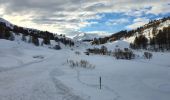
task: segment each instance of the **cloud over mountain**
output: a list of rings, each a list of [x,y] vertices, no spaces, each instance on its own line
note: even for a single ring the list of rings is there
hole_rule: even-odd
[[[59,33],[64,33],[69,35],[73,35],[82,28],[90,25],[95,23],[88,22],[90,21],[87,20],[96,19],[102,19],[102,16],[98,14],[107,13],[122,13],[126,15],[131,16],[133,13],[134,17],[135,15],[139,17],[143,15],[143,13],[150,14],[156,14],[154,15],[165,13],[170,13],[169,6],[170,3],[169,0],[116,0],[0,0],[0,17],[6,18],[10,21],[14,23],[14,24],[21,25],[28,27],[32,27],[40,29],[47,30]],[[114,24],[115,20],[111,21],[109,22],[113,24]],[[126,20],[120,20],[121,22]]]

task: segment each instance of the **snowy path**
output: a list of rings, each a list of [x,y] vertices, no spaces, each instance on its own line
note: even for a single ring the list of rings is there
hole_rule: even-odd
[[[81,69],[77,68],[72,68],[75,70],[76,74],[76,78],[78,83],[80,83],[80,84],[88,87],[89,88],[93,88],[91,89],[97,90],[110,93],[112,94],[111,97],[112,99],[110,100],[117,100],[121,97],[120,94],[113,89],[108,86],[107,85],[102,83],[102,89],[100,90],[99,87],[100,89],[100,85],[96,83],[92,83],[94,82],[90,83],[86,82],[88,81],[85,82],[82,77],[85,76],[81,74],[81,70],[84,70],[80,68]],[[70,53],[69,56],[68,60],[69,59],[73,59],[77,61],[79,61],[83,59],[82,57],[78,55],[74,55],[74,53]],[[89,96],[88,100],[91,100],[91,97]]]
[[[85,82],[81,80],[81,75],[79,70],[76,70],[77,74],[77,78],[78,82],[80,82],[82,84],[92,88],[99,89],[100,85],[98,84],[90,84]],[[108,86],[104,84],[101,85],[102,89],[103,92],[103,88],[105,92],[105,90],[113,93],[114,95],[113,96],[113,100],[117,100],[121,97],[118,92],[117,92],[113,89],[112,89]]]
[[[57,53],[51,57],[41,60],[25,64],[20,65],[16,67],[11,68],[7,70],[4,70],[0,72],[0,100],[82,100],[80,97],[73,94],[69,88],[60,82],[57,78],[57,77],[65,73],[60,70],[60,69],[56,68],[62,66],[60,62],[64,62],[67,55],[65,53],[65,55]]]

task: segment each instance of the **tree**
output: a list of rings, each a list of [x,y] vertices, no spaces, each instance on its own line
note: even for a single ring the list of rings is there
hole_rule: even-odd
[[[13,33],[11,31],[10,34],[9,40],[14,41],[15,39],[15,37]]]
[[[147,59],[151,59],[153,55],[151,54],[153,53],[148,52],[144,52],[144,55],[143,56]]]
[[[32,36],[29,36],[29,38],[28,43],[32,43]]]
[[[0,39],[4,38],[5,28],[3,23],[0,23]]]
[[[22,36],[22,41],[26,42],[27,41],[26,36],[24,33]]]
[[[50,39],[48,37],[44,37],[46,38],[43,38],[43,43],[47,45],[48,45],[52,44],[50,43]]]
[[[107,52],[108,51],[106,46],[101,46],[101,52],[104,56]]]
[[[9,39],[9,38],[11,35],[10,31],[6,30],[5,31],[5,37],[4,35],[5,39]]]
[[[39,41],[37,36],[33,36],[32,38],[32,42],[35,46],[39,46]]]
[[[138,49],[146,49],[147,48],[148,40],[144,35],[140,35],[140,36],[135,38],[134,43],[135,48]]]

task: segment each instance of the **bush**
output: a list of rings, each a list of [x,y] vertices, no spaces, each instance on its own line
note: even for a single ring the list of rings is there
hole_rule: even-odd
[[[22,41],[26,42],[27,41],[26,37],[27,36],[23,34],[22,37]]]
[[[144,52],[144,56],[143,54],[144,58],[149,59],[151,59],[153,55],[151,54],[153,53],[148,52]]]
[[[78,55],[82,54],[78,51],[75,51],[76,56],[77,55]]]
[[[89,53],[98,54],[103,55],[107,55],[109,51],[108,51],[106,46],[101,46],[101,48],[97,48],[89,49],[91,48],[87,49],[88,54]]]
[[[9,40],[14,41],[15,39],[15,37],[13,33],[11,31],[10,34]]]
[[[67,63],[71,66],[69,67],[75,68],[73,67],[78,67],[90,69],[94,69],[96,67],[88,62],[89,61],[83,60],[77,61],[71,60],[67,60]]]
[[[130,59],[128,60],[133,59],[135,58],[135,55],[130,49],[126,48],[123,50],[119,49],[115,49],[114,55],[116,58],[117,59]]]
[[[62,48],[58,45],[56,45],[52,48],[56,50],[60,50]]]

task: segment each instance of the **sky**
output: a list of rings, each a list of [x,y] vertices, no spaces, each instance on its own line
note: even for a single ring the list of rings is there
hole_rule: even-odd
[[[105,34],[106,35],[112,34],[121,30],[129,30],[134,29],[143,25],[147,23],[151,20],[158,19],[165,17],[170,16],[170,0],[0,0],[0,17],[5,19],[14,24],[25,27],[48,31],[59,34],[65,34],[68,36],[73,36],[82,32],[87,33],[93,33],[101,35]]]

